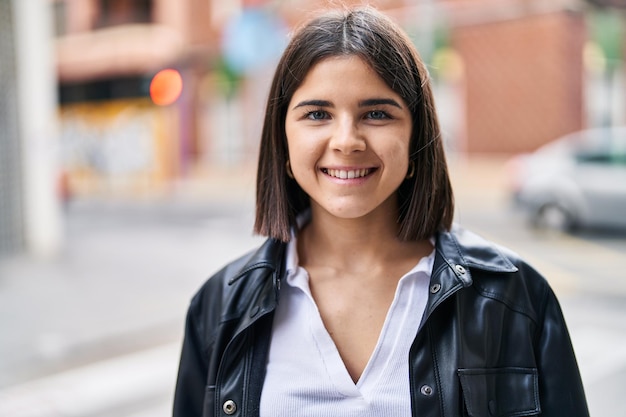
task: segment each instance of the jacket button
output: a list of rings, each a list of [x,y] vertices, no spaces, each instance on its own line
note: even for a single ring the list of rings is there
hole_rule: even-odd
[[[231,415],[235,413],[237,409],[237,407],[236,403],[232,400],[228,400],[224,402],[223,407],[222,407],[225,414],[230,415]]]
[[[423,385],[420,389],[421,394],[426,396],[430,396],[433,394],[433,390],[431,386],[427,385]]]
[[[458,264],[456,265],[455,266],[455,270],[456,270],[458,275],[465,275],[466,271],[466,270],[462,265]]]
[[[254,306],[251,311],[250,313],[250,317],[252,318],[256,316],[259,312],[260,311],[260,307],[258,306]]]
[[[430,292],[433,294],[435,294],[440,291],[441,287],[441,284],[437,283],[433,283],[430,287]]]

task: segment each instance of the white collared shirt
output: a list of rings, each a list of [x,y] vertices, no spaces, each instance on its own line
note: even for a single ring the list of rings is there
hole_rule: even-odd
[[[409,380],[409,350],[418,330],[427,301],[429,282],[434,260],[434,251],[427,257],[421,259],[417,265],[400,279],[376,346],[358,382],[354,383],[345,366],[333,341],[325,327],[309,287],[309,277],[307,271],[298,265],[297,245],[295,237],[288,243],[286,258],[286,279],[281,289],[280,302],[275,313],[266,375],[260,402],[260,417],[324,417],[331,416],[354,417],[411,416],[411,406]]]

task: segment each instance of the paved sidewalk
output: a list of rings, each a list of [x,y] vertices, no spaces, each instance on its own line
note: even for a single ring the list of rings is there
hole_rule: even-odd
[[[66,247],[57,258],[45,260],[21,256],[0,261],[0,391],[0,416],[23,417],[107,416],[130,417],[138,410],[155,407],[152,417],[169,414],[186,308],[190,298],[206,278],[228,261],[257,245],[262,239],[252,236],[253,208],[252,180],[243,175],[208,178],[185,182],[169,192],[170,198],[154,196],[140,200],[120,199],[116,201],[76,201],[68,207],[66,230],[67,238]]]

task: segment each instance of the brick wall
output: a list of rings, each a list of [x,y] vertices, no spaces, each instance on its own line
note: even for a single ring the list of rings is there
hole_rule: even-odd
[[[501,21],[457,27],[452,31],[452,43],[464,60],[466,88],[466,151],[471,152],[502,152],[506,153],[532,150],[552,139],[583,127],[583,76],[582,53],[584,41],[584,21],[582,15],[571,12],[555,12]]]

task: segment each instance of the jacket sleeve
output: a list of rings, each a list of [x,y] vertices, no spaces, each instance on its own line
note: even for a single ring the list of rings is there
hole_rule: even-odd
[[[206,387],[207,371],[208,366],[206,358],[206,354],[203,350],[202,340],[195,315],[194,300],[191,305],[187,313],[186,323],[174,399],[173,408],[173,417],[201,417],[203,414],[203,406]]]
[[[558,416],[579,417],[588,417],[589,413],[580,374],[568,331],[558,300],[550,288],[547,286],[543,305],[544,307],[543,319],[539,329],[539,336],[537,348],[537,359],[539,375],[539,391],[542,416],[554,417]]]

